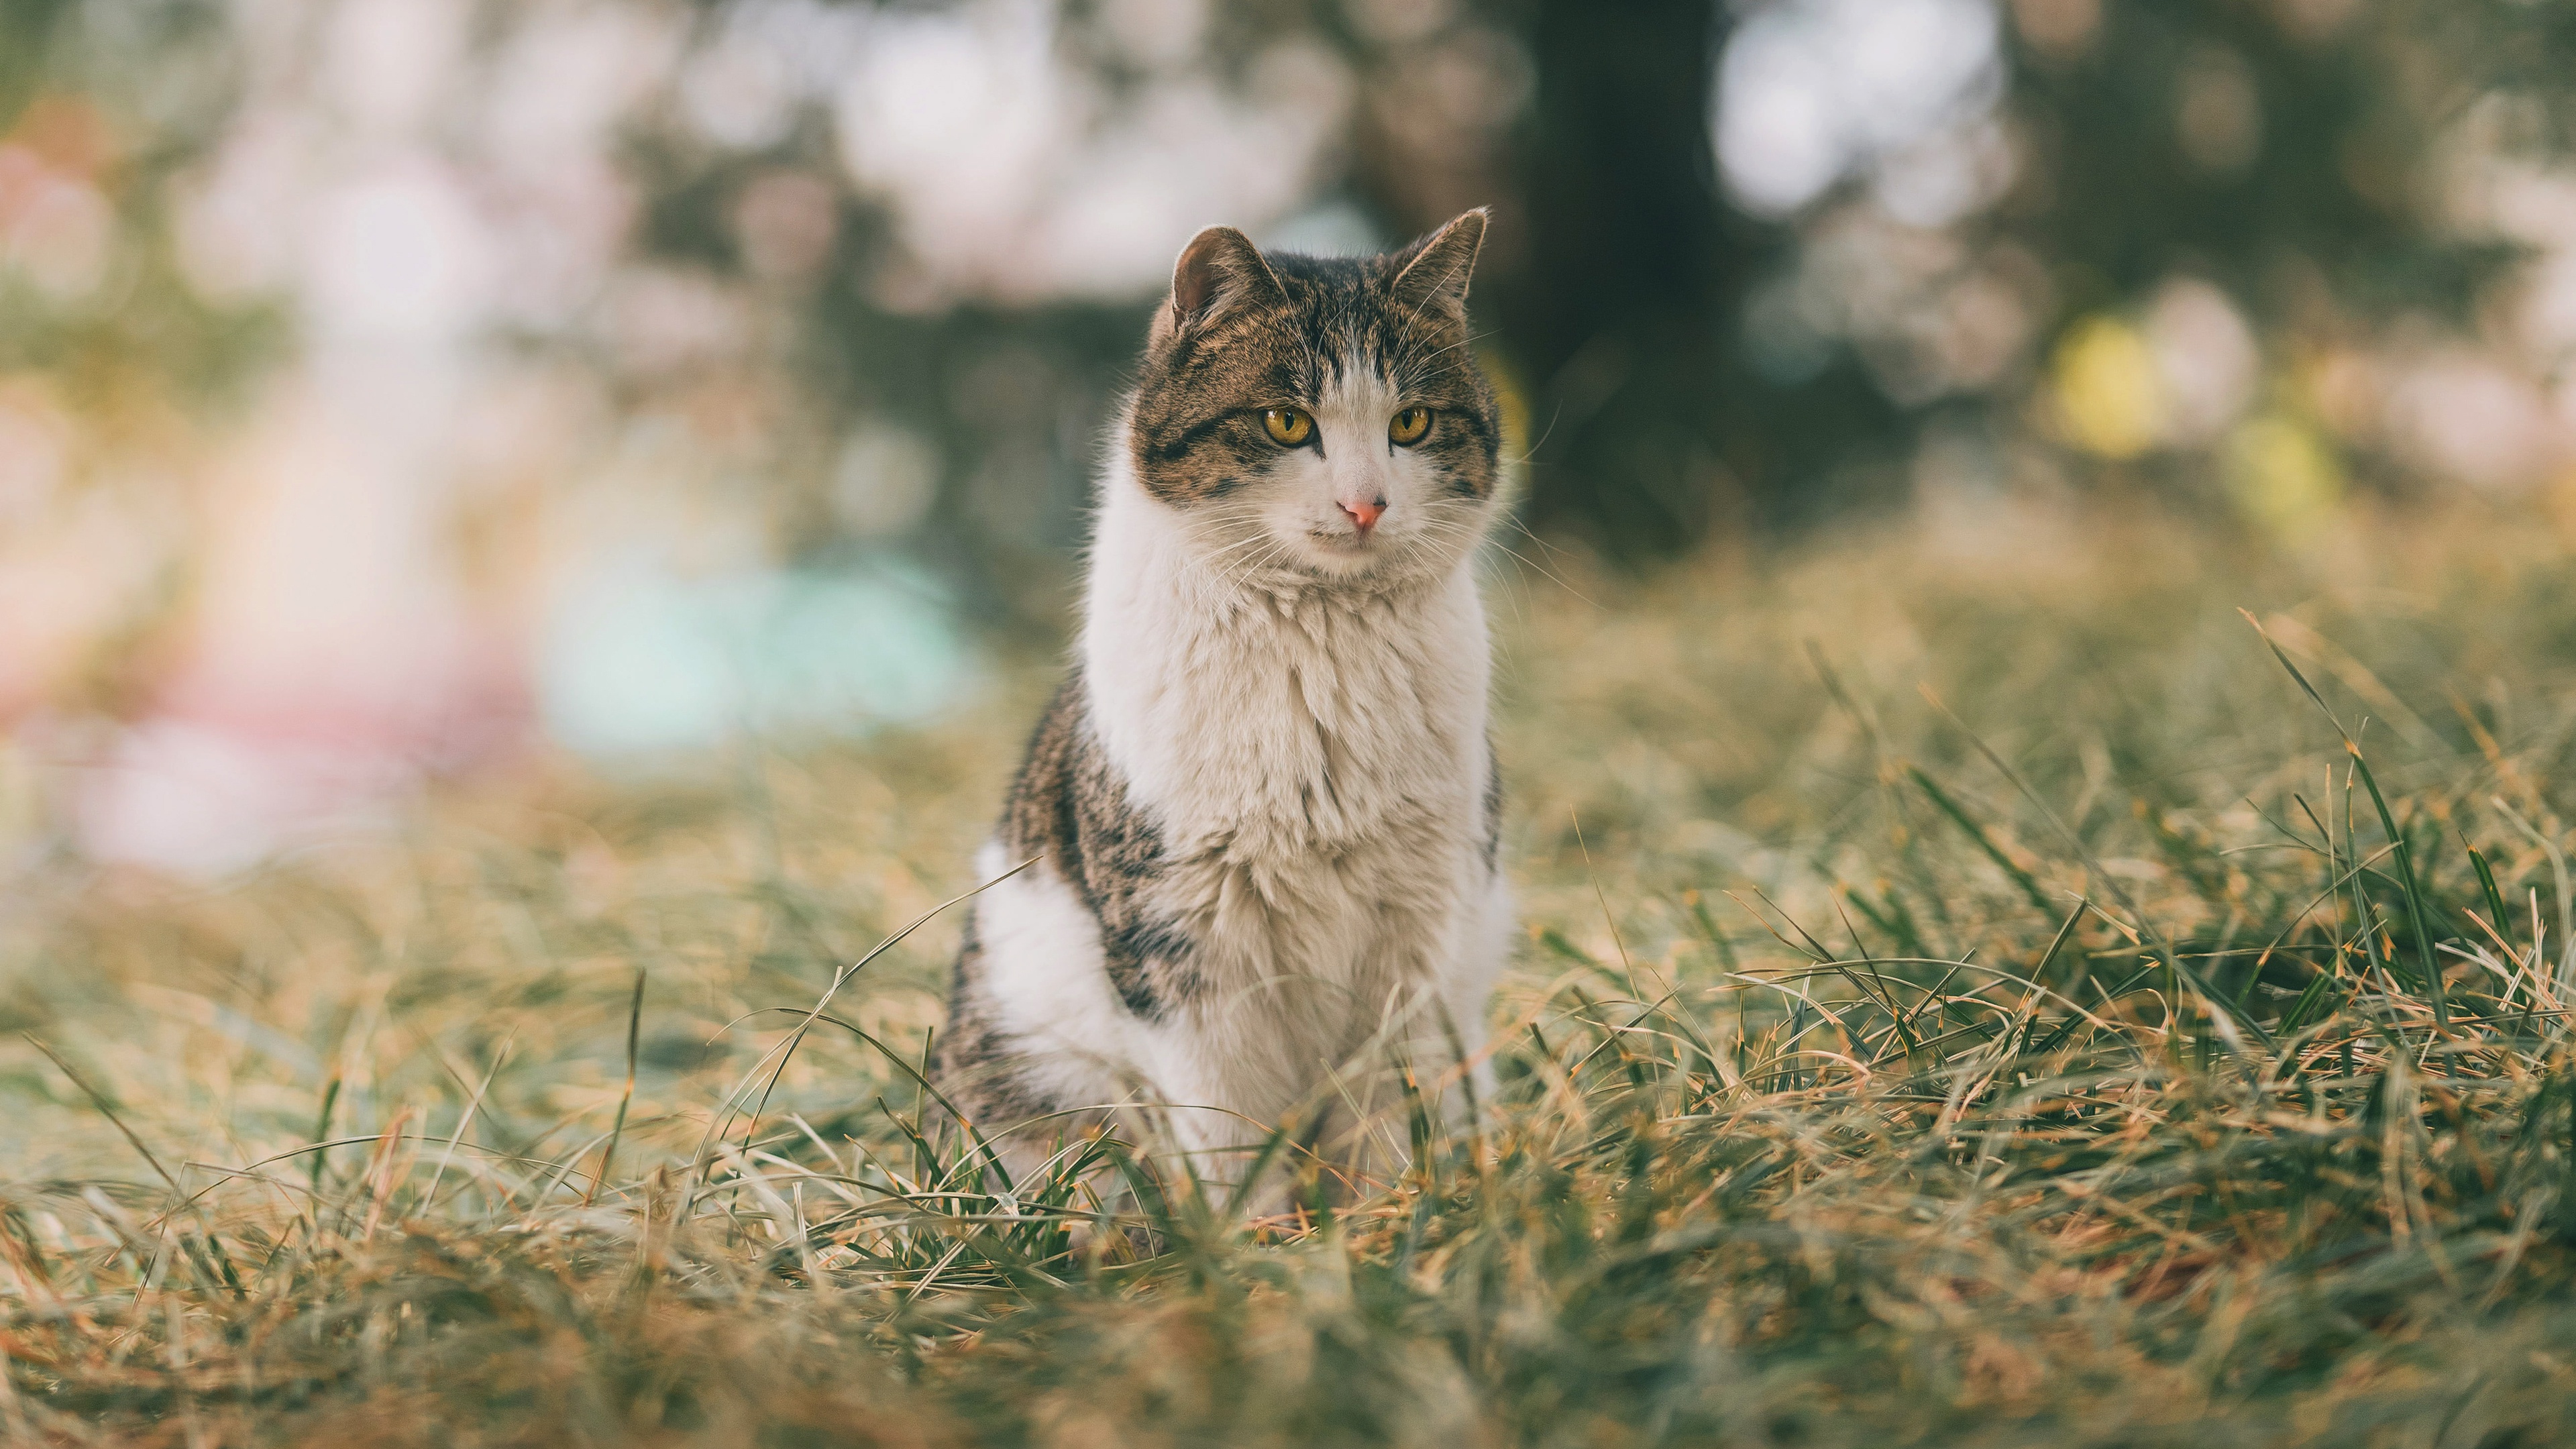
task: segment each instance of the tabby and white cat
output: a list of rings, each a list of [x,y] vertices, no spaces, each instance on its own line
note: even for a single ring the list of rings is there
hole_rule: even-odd
[[[1392,1101],[1392,1062],[1452,1104],[1480,1079],[1485,1001],[1507,952],[1512,903],[1496,858],[1499,781],[1486,727],[1490,646],[1473,560],[1500,505],[1500,427],[1495,397],[1472,354],[1464,299],[1487,219],[1477,210],[1397,254],[1360,260],[1265,254],[1229,227],[1204,230],[1182,252],[1103,466],[1076,662],[1038,728],[981,868],[987,878],[1039,857],[974,900],[935,1074],[944,1093],[1024,1171],[1060,1133],[1124,1110],[1158,1118],[1207,1181],[1229,1182],[1228,1150],[1256,1143],[1291,1113],[1343,1163],[1400,1162],[1405,1124],[1367,1120]]]

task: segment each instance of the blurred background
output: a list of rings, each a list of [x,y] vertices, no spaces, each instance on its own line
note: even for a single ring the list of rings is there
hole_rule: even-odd
[[[1753,558],[1831,519],[1893,519],[1998,564],[2031,511],[2154,506],[2297,552],[2359,510],[2482,498],[2555,528],[2576,517],[2576,6],[2561,0],[1017,0],[0,0],[0,879],[54,862],[129,862],[204,878],[398,811],[427,781],[575,757],[607,770],[664,768],[744,737],[810,738],[941,716],[1062,637],[1090,459],[1174,252],[1198,225],[1225,220],[1292,250],[1373,251],[1482,204],[1497,218],[1474,295],[1482,348],[1514,405],[1536,546],[1628,570],[1716,546]]]

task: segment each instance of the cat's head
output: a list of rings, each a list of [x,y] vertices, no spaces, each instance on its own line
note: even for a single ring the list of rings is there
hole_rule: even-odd
[[[1284,575],[1322,580],[1380,578],[1447,570],[1474,548],[1499,504],[1501,426],[1493,391],[1474,358],[1464,301],[1487,219],[1482,209],[1461,216],[1428,238],[1389,255],[1348,260],[1261,253],[1241,232],[1219,226],[1199,233],[1183,251],[1145,352],[1125,443],[1144,494],[1176,514],[1190,546],[1230,577]]]

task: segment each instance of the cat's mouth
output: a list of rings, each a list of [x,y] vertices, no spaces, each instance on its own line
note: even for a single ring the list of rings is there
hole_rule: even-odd
[[[1389,542],[1375,530],[1363,532],[1345,529],[1311,528],[1305,531],[1308,544],[1319,557],[1318,562],[1340,570],[1372,566],[1384,560],[1392,551]]]
[[[1400,570],[1414,551],[1409,531],[1381,527],[1360,530],[1319,519],[1299,519],[1292,523],[1283,520],[1272,535],[1292,558],[1294,568],[1322,579],[1354,580]]]

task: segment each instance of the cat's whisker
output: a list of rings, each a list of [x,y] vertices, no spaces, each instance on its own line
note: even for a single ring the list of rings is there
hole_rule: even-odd
[[[1602,607],[1599,603],[1583,593],[1556,573],[1497,540],[1494,546],[1542,575],[1582,602],[1597,609]]]
[[[1220,587],[1231,589],[1241,587],[1284,551],[1285,545],[1273,536],[1263,532],[1245,540],[1244,544],[1264,544],[1269,545],[1260,553],[1220,571]]]
[[[1267,534],[1257,533],[1237,540],[1204,556],[1204,561],[1210,562],[1247,547],[1269,541]]]

